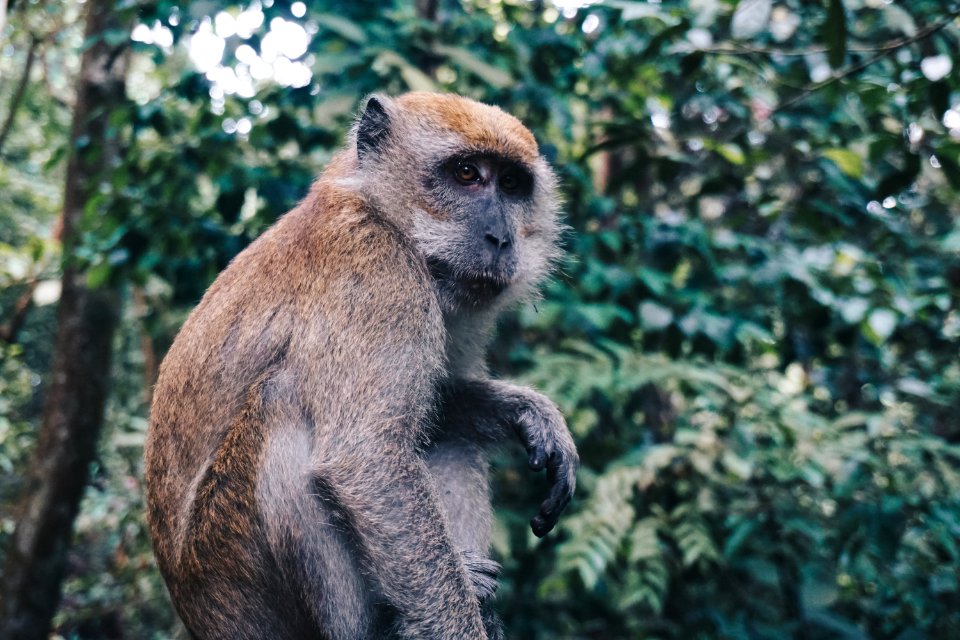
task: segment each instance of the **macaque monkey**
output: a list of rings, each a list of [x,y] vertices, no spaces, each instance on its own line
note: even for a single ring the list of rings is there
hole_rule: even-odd
[[[487,557],[491,522],[487,461],[491,446],[517,439],[525,446],[531,470],[546,470],[550,488],[530,526],[538,537],[550,531],[573,494],[578,457],[566,424],[553,402],[532,389],[489,378],[483,357],[499,313],[533,294],[558,256],[559,221],[555,179],[530,132],[516,119],[497,108],[452,95],[410,93],[395,98],[369,97],[343,149],[335,156],[304,200],[234,259],[212,285],[184,325],[163,362],[155,392],[145,453],[149,525],[158,561],[179,615],[197,639],[306,639],[355,640],[367,638],[481,639],[500,636],[499,623],[486,602],[496,585],[499,566]]]

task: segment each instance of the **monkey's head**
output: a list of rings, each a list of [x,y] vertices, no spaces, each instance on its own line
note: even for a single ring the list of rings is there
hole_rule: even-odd
[[[425,93],[410,93],[394,98],[371,96],[353,130],[360,188],[365,198],[415,241],[437,283],[442,303],[448,310],[495,307],[526,296],[543,277],[558,254],[557,243],[560,232],[555,176],[539,153],[534,136],[515,118],[497,108],[454,95]]]

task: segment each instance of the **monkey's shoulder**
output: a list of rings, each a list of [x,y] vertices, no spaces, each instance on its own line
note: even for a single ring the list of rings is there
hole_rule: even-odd
[[[424,261],[413,242],[396,226],[358,196],[328,186],[314,190],[298,207],[288,213],[238,257],[239,271],[255,270],[261,273],[313,276],[308,282],[323,283],[344,273],[380,280],[385,277],[402,281],[406,287],[430,288],[430,279]],[[287,282],[295,282],[295,278],[287,277],[269,283],[272,288]]]

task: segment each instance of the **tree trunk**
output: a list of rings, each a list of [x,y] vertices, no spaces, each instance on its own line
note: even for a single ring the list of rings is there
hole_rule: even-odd
[[[111,46],[103,34],[126,27],[112,0],[87,0],[86,39],[91,43],[82,56],[70,142],[72,151],[67,170],[61,232],[64,265],[53,370],[45,402],[43,419],[26,487],[23,505],[7,554],[0,591],[0,637],[10,640],[46,639],[59,599],[73,524],[95,454],[109,383],[111,344],[118,317],[119,302],[116,293],[106,287],[88,289],[85,275],[72,257],[79,236],[86,202],[99,191],[117,149],[117,132],[109,121],[112,111],[124,102],[125,44]]]

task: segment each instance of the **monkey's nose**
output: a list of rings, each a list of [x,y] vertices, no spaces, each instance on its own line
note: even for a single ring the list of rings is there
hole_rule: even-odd
[[[498,234],[490,232],[486,232],[485,238],[489,244],[499,251],[501,251],[511,245],[510,237],[505,234]],[[500,235],[503,235],[507,237],[501,238]]]

